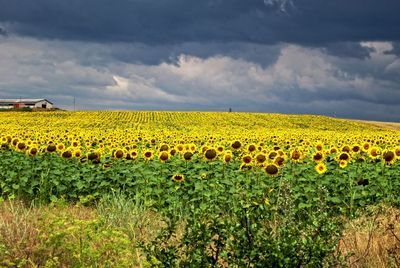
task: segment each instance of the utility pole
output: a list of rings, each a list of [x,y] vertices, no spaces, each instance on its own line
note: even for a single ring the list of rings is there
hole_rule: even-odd
[[[76,99],[74,95],[73,106],[74,104],[74,113],[76,110]]]

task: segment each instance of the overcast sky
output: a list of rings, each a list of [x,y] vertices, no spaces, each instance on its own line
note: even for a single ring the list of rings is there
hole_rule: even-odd
[[[202,110],[227,111],[230,107],[235,111],[321,114],[340,117],[390,121],[400,121],[400,0],[174,0],[0,0],[0,98],[47,98],[61,108],[72,109],[75,96],[77,109],[92,110],[105,109],[154,110]]]

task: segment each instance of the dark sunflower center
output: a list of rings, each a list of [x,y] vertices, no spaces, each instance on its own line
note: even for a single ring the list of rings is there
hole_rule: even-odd
[[[193,155],[191,152],[185,152],[184,155],[184,159],[187,160],[191,160],[191,159]]]
[[[294,151],[296,152],[293,152],[292,157],[293,160],[298,160],[300,157],[300,153],[298,151]]]
[[[258,163],[262,163],[266,161],[266,159],[265,155],[259,154],[261,155],[257,155],[256,160]]]
[[[168,145],[165,144],[160,147],[160,151],[168,151],[169,148]]]
[[[208,149],[205,154],[205,157],[209,160],[211,160],[215,158],[217,154],[215,150],[213,149]]]
[[[116,155],[116,158],[122,158],[124,154],[123,153],[121,150],[118,150],[115,155]]]
[[[72,153],[70,151],[66,151],[62,153],[62,157],[65,158],[71,158],[72,157]]]
[[[237,149],[239,149],[241,147],[241,143],[239,141],[235,141],[232,145],[232,148]]]
[[[274,165],[268,165],[265,169],[266,172],[271,175],[276,175],[278,172],[278,168]]]
[[[318,161],[322,159],[322,154],[318,153],[314,155],[313,159],[316,161]]]
[[[26,148],[26,147],[25,143],[22,142],[18,144],[18,149],[22,150]]]
[[[165,153],[165,152],[160,155],[160,160],[164,161],[168,160],[168,153]]]
[[[56,146],[52,144],[50,144],[49,146],[48,144],[47,151],[50,152],[54,152],[56,150]]]
[[[252,160],[250,156],[246,156],[243,158],[243,162],[246,164],[249,164],[251,161]]]
[[[386,162],[390,162],[394,159],[395,155],[392,151],[387,151],[389,152],[385,152],[383,156],[383,157]]]

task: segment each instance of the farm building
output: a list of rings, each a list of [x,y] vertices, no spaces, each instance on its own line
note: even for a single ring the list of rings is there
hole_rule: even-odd
[[[11,109],[30,108],[34,108],[49,109],[53,108],[53,103],[45,99],[0,99],[0,109]]]

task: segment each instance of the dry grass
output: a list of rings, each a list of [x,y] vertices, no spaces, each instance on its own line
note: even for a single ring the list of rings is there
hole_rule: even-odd
[[[400,123],[394,122],[387,122],[373,121],[355,120],[350,120],[356,122],[370,125],[375,127],[387,129],[396,130],[400,130]]]
[[[32,263],[27,263],[27,267],[35,267],[40,261],[45,250],[43,247],[43,232],[47,223],[56,218],[69,218],[79,220],[92,220],[96,218],[96,212],[88,208],[71,206],[63,208],[51,206],[39,207],[33,207],[18,201],[0,203],[0,247],[5,247],[8,256],[16,260],[35,260],[36,264]],[[0,267],[12,265],[9,263],[5,263],[0,259]]]
[[[0,204],[0,251],[7,249],[14,259],[20,259],[33,260],[34,262],[25,264],[24,267],[40,267],[41,254],[49,253],[43,247],[42,239],[46,228],[46,222],[61,218],[69,218],[77,220],[94,220],[99,218],[99,214],[95,208],[76,206],[54,207],[55,206],[31,207],[21,202],[13,201]],[[400,209],[389,207],[381,207],[368,210],[367,214],[349,222],[346,227],[343,237],[338,246],[338,251],[343,255],[350,255],[346,260],[346,265],[350,267],[400,267]],[[146,213],[135,227],[131,226],[125,228],[127,233],[134,232],[132,236],[145,242],[154,239],[155,233],[162,227],[159,216]],[[145,261],[139,252],[136,252],[137,266],[142,268]],[[179,226],[176,236],[171,243],[181,240],[183,226]],[[16,266],[4,262],[0,259],[0,267]]]
[[[400,267],[400,210],[393,208],[383,208],[375,209],[370,215],[361,217],[350,222],[345,230],[344,235],[338,247],[338,251],[344,255],[349,254],[354,254],[346,260],[349,267],[378,267],[382,268],[391,267]]]
[[[47,265],[51,262],[54,255],[71,254],[67,249],[62,248],[66,245],[58,244],[66,239],[71,239],[75,241],[77,237],[80,227],[84,232],[86,228],[90,228],[90,222],[102,222],[105,226],[98,232],[103,232],[107,229],[115,230],[126,236],[135,260],[130,262],[130,265],[122,267],[144,267],[146,261],[140,250],[136,248],[136,241],[148,242],[155,237],[162,224],[160,216],[152,212],[144,211],[139,215],[134,214],[122,216],[118,210],[114,211],[107,211],[115,216],[115,222],[109,222],[108,219],[103,217],[95,207],[87,207],[80,205],[62,205],[32,206],[19,201],[7,201],[0,204],[0,267],[43,267]],[[57,258],[56,263],[54,267],[72,267],[67,255],[62,258]],[[96,242],[84,241],[88,245],[93,246],[93,250],[96,251]],[[110,241],[105,236],[102,240],[98,240],[97,243],[107,242],[112,243],[112,237]],[[82,239],[88,239],[83,234]],[[121,223],[120,219],[127,220]],[[52,244],[53,239],[56,244]]]

